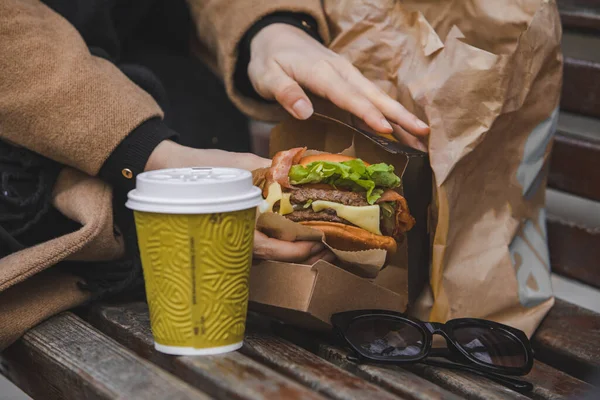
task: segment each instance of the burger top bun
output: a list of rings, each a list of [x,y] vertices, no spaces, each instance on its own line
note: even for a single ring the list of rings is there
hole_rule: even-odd
[[[317,161],[340,162],[352,160],[356,159],[356,157],[347,156],[339,154],[334,154],[324,153],[322,154],[318,154],[304,157],[301,159],[299,164],[305,166],[310,163]],[[370,164],[363,161],[368,167]]]
[[[315,221],[301,221],[300,224],[320,230],[324,233],[326,242],[333,248],[344,251],[358,251],[376,249],[382,249],[387,251],[390,255],[395,253],[397,249],[397,243],[392,237],[377,235],[360,228],[353,226],[335,222]]]

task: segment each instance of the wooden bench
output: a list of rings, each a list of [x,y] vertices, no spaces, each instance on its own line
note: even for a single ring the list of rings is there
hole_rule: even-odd
[[[514,392],[500,385],[473,375],[424,365],[416,365],[404,368],[356,364],[346,359],[346,350],[328,339],[272,322],[256,314],[250,314],[247,338],[241,351],[219,356],[191,357],[174,357],[154,351],[146,303],[138,302],[99,304],[78,313],[63,313],[37,326],[3,354],[2,368],[7,376],[35,399],[172,399],[203,399],[207,398],[232,399],[420,399],[527,399],[525,395]],[[538,359],[532,372],[526,378],[536,386],[529,395],[537,399],[567,399],[590,390],[589,374],[600,365],[600,315],[563,302],[559,301],[537,333],[533,341]]]
[[[96,304],[90,308],[63,313],[30,330],[24,337],[0,355],[0,371],[35,399],[248,399],[398,399],[431,400],[436,399],[571,399],[590,390],[595,371],[600,374],[600,315],[569,303],[559,299],[532,339],[536,354],[534,370],[525,378],[534,384],[534,391],[526,395],[515,392],[491,381],[469,374],[423,365],[415,365],[403,368],[365,364],[359,365],[348,360],[346,350],[330,339],[273,322],[257,314],[250,314],[245,345],[240,351],[220,356],[194,357],[173,357],[156,352],[153,348],[147,306],[141,300]],[[566,125],[559,128],[552,156],[548,183],[551,189],[600,202],[600,129],[582,135]],[[548,232],[553,270],[560,275],[600,288],[600,230],[559,216],[548,220]],[[565,61],[564,84],[561,109],[566,112],[600,119],[600,63],[566,56]],[[600,0],[558,0],[565,32],[600,36]]]
[[[564,36],[563,47],[565,59],[561,111],[563,123],[559,125],[552,154],[548,185],[552,189],[594,201],[600,202],[600,0],[559,0]],[[575,222],[560,215],[548,219],[548,234],[552,269],[557,273],[595,287],[600,288],[600,248],[600,229],[596,226],[586,226],[579,221]],[[570,121],[586,118],[587,127],[580,128]],[[591,43],[592,48],[584,47],[577,52],[575,48],[578,41]]]

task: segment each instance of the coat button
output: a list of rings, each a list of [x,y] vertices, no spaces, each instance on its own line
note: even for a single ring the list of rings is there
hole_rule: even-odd
[[[217,144],[218,142],[218,137],[213,137],[211,141],[212,141],[212,144]]]
[[[133,173],[130,169],[126,168],[121,170],[122,174],[126,179],[132,179],[133,175]]]

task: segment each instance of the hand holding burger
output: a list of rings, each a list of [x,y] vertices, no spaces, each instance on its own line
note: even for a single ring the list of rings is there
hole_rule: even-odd
[[[170,168],[194,167],[205,166],[239,168],[253,171],[271,165],[271,160],[248,153],[236,153],[213,149],[196,149],[180,145],[166,139],[158,145],[146,165],[146,171]],[[332,253],[324,247],[322,243],[313,241],[303,241],[289,242],[269,237],[261,232],[255,231],[253,254],[254,258],[278,261],[311,264],[320,259],[331,261],[335,258]]]

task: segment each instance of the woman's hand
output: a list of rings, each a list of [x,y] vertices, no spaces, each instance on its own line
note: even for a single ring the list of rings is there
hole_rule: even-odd
[[[303,87],[320,96],[328,99],[339,107],[356,115],[366,122],[373,130],[384,133],[392,133],[402,140],[403,136],[398,129],[393,129],[388,121],[397,124],[410,134],[420,137],[428,135],[429,127],[367,79],[348,60],[328,49],[301,30],[290,25],[276,23],[266,27],[256,34],[251,43],[251,58],[248,68],[249,77],[256,91],[265,99],[276,99],[290,114],[299,119],[306,119],[313,114],[313,106],[302,88]]]
[[[261,259],[306,264],[313,264],[320,259],[332,262],[335,258],[334,254],[325,248],[321,242],[311,241],[305,241],[289,242],[271,238],[259,231],[255,231],[254,242],[254,251],[253,249],[254,258]]]
[[[270,167],[271,160],[249,153],[239,153],[213,149],[197,149],[180,145],[172,141],[166,140],[158,145],[151,155],[146,165],[145,171],[170,168],[199,167],[205,166],[238,168],[250,171],[261,168]]]

